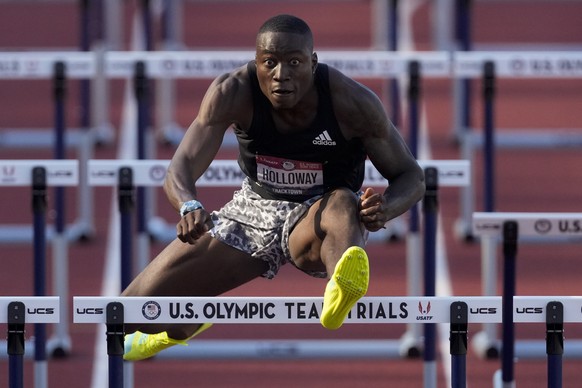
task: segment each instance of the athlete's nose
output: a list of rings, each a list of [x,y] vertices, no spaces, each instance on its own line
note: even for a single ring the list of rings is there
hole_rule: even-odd
[[[275,80],[279,81],[283,81],[288,79],[289,77],[289,72],[286,66],[285,66],[281,63],[279,63],[275,69],[274,78]]]

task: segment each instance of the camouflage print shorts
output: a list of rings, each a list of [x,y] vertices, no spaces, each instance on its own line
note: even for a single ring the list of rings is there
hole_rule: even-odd
[[[288,243],[290,232],[294,226],[314,203],[322,197],[320,196],[314,197],[302,203],[265,199],[251,189],[249,182],[245,179],[241,189],[235,192],[232,200],[219,210],[211,213],[215,227],[210,231],[213,237],[226,244],[250,254],[254,257],[266,261],[269,265],[269,270],[261,276],[269,279],[274,277],[282,266],[288,262],[292,263]],[[326,272],[309,271],[309,275],[320,278],[326,278]]]

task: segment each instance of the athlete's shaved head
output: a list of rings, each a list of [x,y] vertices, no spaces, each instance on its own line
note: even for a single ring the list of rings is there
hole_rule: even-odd
[[[311,46],[311,50],[313,47],[313,36],[310,28],[305,21],[292,15],[282,14],[270,18],[261,26],[257,35],[257,42],[259,36],[264,33],[272,32],[273,33],[290,33],[302,35],[306,37]]]

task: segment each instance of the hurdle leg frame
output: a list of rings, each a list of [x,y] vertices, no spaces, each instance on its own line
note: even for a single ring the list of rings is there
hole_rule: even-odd
[[[107,350],[109,365],[109,388],[123,388],[124,376],[123,370],[124,338],[124,309],[123,304],[116,302],[107,303],[106,312],[106,325],[107,329],[106,333],[107,339]]]
[[[450,323],[450,335],[451,373],[452,380],[451,383],[452,388],[466,388],[466,361],[468,337],[468,307],[466,302],[457,301],[452,303],[450,309],[451,322]]]
[[[65,200],[65,188],[57,185],[54,189],[54,205],[56,213],[54,223],[54,235],[52,239],[53,259],[53,268],[52,272],[55,294],[61,297],[61,315],[60,324],[55,326],[53,336],[47,343],[47,349],[53,356],[64,357],[71,351],[71,340],[69,335],[68,318],[68,295],[69,287],[68,268],[69,264],[68,255],[68,238],[66,234]],[[54,65],[53,90],[55,105],[55,125],[54,160],[65,160],[65,134],[66,126],[65,122],[66,74],[66,66],[64,62],[58,60]],[[44,297],[44,293],[38,295]]]
[[[547,364],[548,388],[562,388],[562,358],[564,351],[564,329],[563,320],[564,308],[561,302],[554,301],[547,304],[546,313],[546,342]]]
[[[12,302],[8,304],[7,313],[7,320],[8,324],[7,335],[7,351],[9,358],[9,388],[19,388],[23,387],[23,358],[25,351],[25,341],[24,337],[25,331],[25,305],[21,302]]]
[[[46,215],[47,175],[45,167],[34,167],[31,172],[32,176],[32,204],[34,237],[33,258],[34,267],[33,286],[35,296],[46,296]],[[34,370],[35,382],[37,387],[47,387],[48,377],[46,347],[46,324],[42,323],[34,323]]]
[[[514,308],[513,298],[515,294],[516,270],[516,261],[518,234],[519,234],[517,221],[507,221],[503,223],[503,236],[504,270],[504,280],[502,301],[503,309],[503,317],[502,330],[503,336],[502,353],[502,379],[504,388],[515,386],[514,371],[515,343],[515,331],[513,314]]]
[[[425,226],[424,235],[424,295],[431,297],[436,295],[436,241],[438,198],[438,172],[436,168],[432,167],[427,167],[425,171],[426,190],[423,202],[423,209]],[[426,323],[423,325],[424,331],[424,388],[436,387],[437,374],[436,355],[436,324],[432,323]]]
[[[422,291],[420,282],[416,281],[417,274],[422,271],[421,254],[419,247],[422,242],[420,231],[419,210],[418,204],[414,204],[409,211],[410,216],[409,221],[407,237],[407,268],[408,290],[408,295],[421,295]],[[416,158],[418,151],[418,101],[420,94],[420,66],[418,61],[411,61],[408,66],[409,80],[408,88],[409,108],[409,145],[412,153]],[[424,345],[422,339],[422,334],[423,326],[418,324],[408,324],[406,333],[402,337],[401,354],[409,358],[416,358],[422,355]],[[397,1],[391,2],[392,17],[397,18]],[[397,89],[392,91],[397,94]],[[397,88],[396,82],[393,86]],[[393,30],[393,35],[397,32]],[[392,98],[396,98],[393,93]],[[399,114],[396,119],[399,120]]]
[[[120,283],[122,290],[126,288],[133,278],[133,256],[132,213],[132,209],[134,202],[133,170],[128,167],[120,167],[118,174],[118,204],[120,216],[120,235],[121,279]]]

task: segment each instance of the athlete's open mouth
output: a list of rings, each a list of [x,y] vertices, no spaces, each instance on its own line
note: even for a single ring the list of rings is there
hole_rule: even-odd
[[[273,94],[278,95],[289,95],[293,93],[291,90],[281,89],[275,89],[274,91],[273,89]]]

